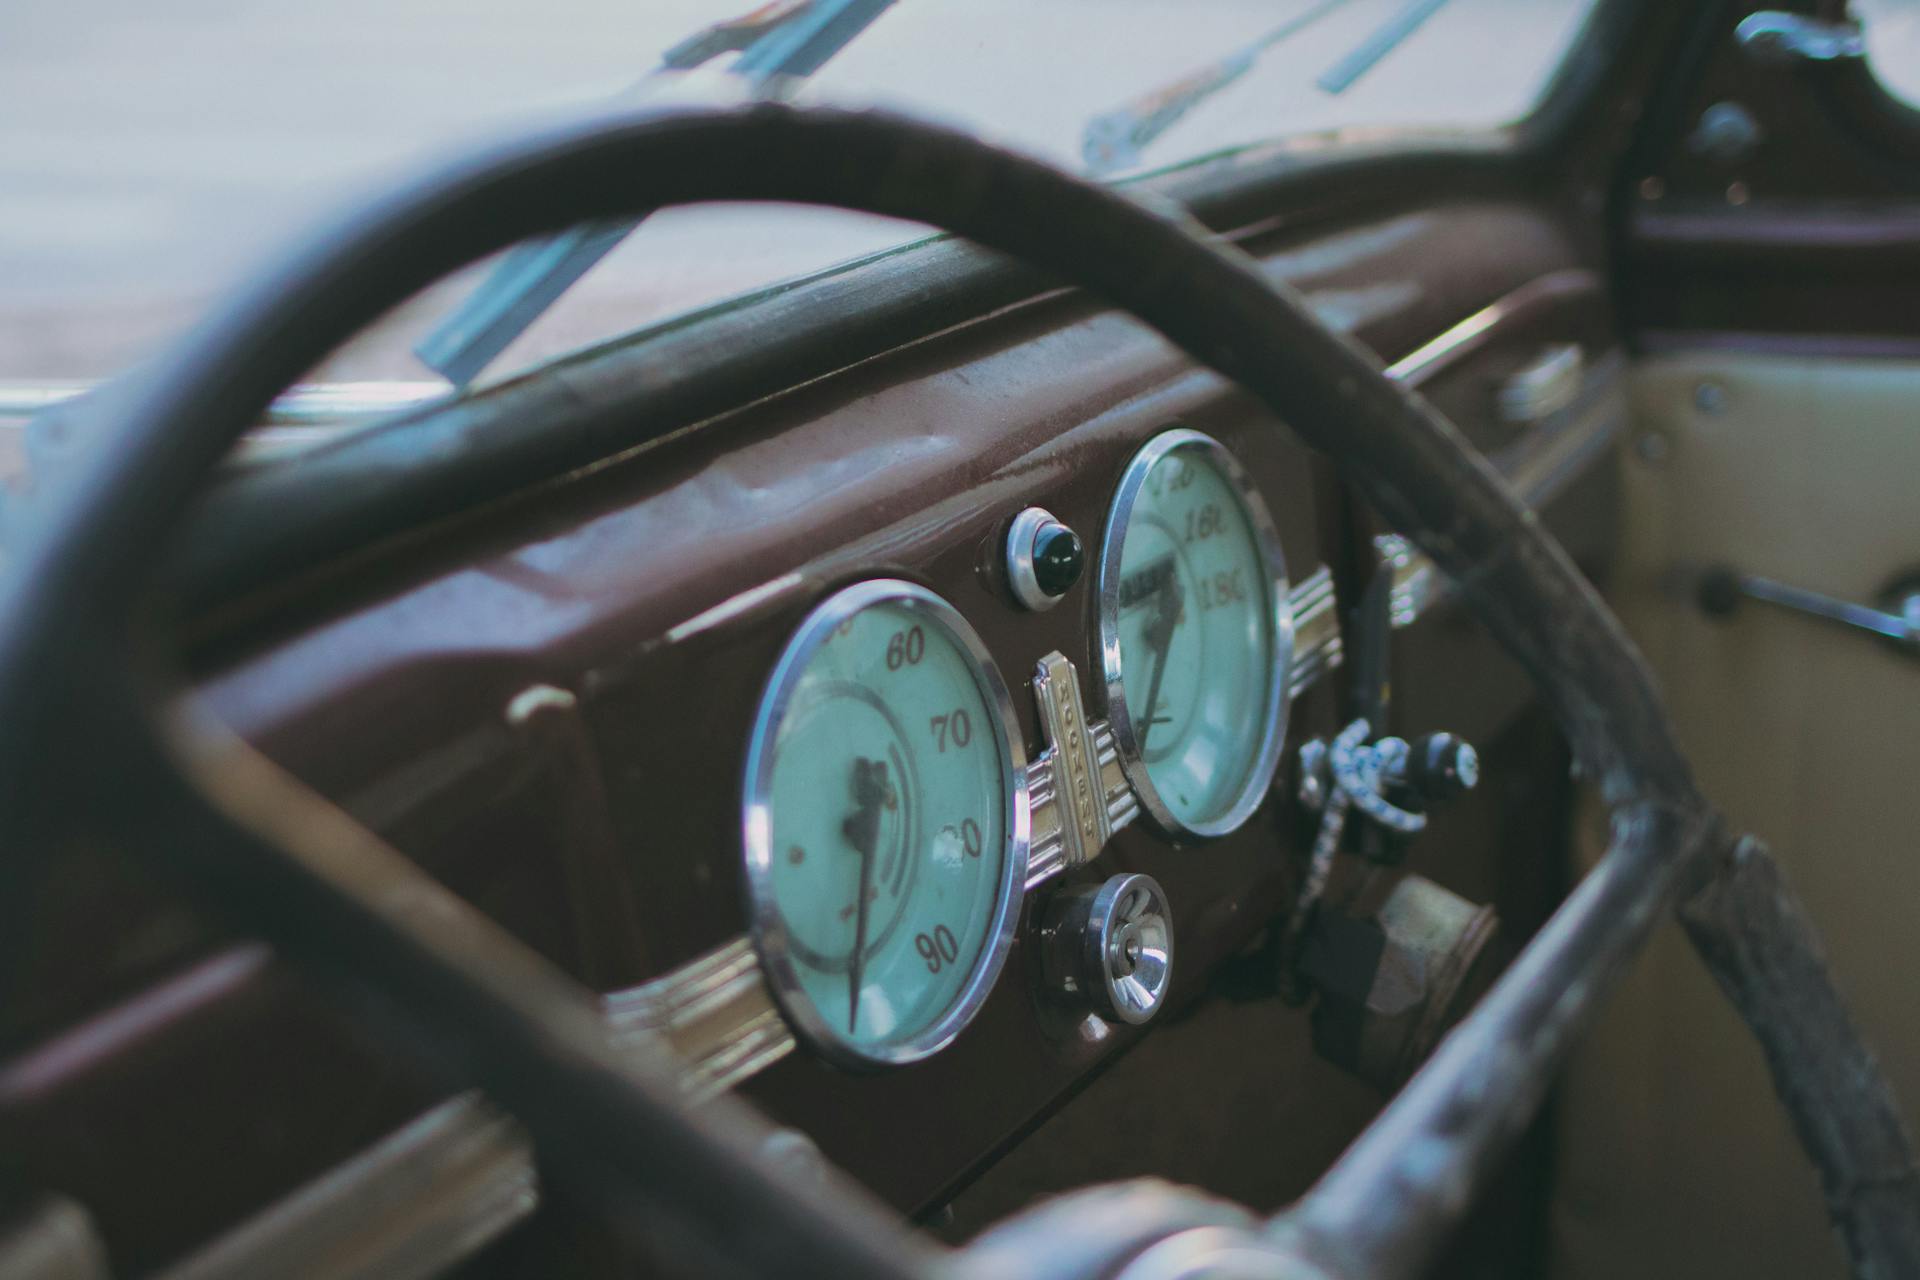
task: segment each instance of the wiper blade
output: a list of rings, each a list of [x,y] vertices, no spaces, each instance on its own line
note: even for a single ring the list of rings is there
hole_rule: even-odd
[[[527,242],[509,251],[482,283],[414,347],[417,357],[455,386],[465,386],[643,221],[645,217],[584,225],[560,234]],[[739,17],[707,27],[666,50],[652,75],[690,70],[726,53],[739,55],[726,72],[743,78],[755,95],[778,95],[790,82],[810,75],[875,21],[896,0],[778,0]]]
[[[1261,55],[1352,0],[1321,0],[1311,8],[1220,59],[1146,93],[1123,106],[1088,120],[1083,132],[1082,153],[1087,172],[1096,177],[1140,164],[1144,149],[1199,103],[1223,90],[1249,71]]]
[[[1449,0],[1410,0],[1403,8],[1318,78],[1316,86],[1331,95],[1344,92],[1412,35],[1446,4]]]

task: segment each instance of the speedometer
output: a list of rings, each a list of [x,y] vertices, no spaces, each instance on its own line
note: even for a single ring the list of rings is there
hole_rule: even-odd
[[[1103,541],[1099,583],[1099,632],[1109,717],[1123,766],[1148,815],[1169,835],[1221,836],[1243,824],[1261,801],[1277,766],[1284,734],[1293,643],[1286,566],[1271,517],[1248,476],[1222,444],[1196,431],[1174,428],[1155,437],[1129,462],[1111,507]]]
[[[787,1019],[821,1052],[846,1065],[897,1064],[921,1059],[946,1045],[973,1015],[999,972],[1012,937],[1024,888],[1029,823],[1024,758],[1008,692],[977,636],[954,608],[908,581],[875,580],[844,589],[814,610],[788,644],[763,699],[748,755],[744,823],[748,890],[756,949]]]

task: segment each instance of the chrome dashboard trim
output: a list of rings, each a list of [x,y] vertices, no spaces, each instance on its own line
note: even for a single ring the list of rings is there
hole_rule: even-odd
[[[1279,765],[1291,702],[1290,683],[1296,642],[1290,583],[1277,529],[1256,484],[1230,451],[1212,436],[1177,426],[1153,436],[1127,463],[1105,520],[1099,552],[1097,586],[1097,644],[1105,707],[1123,771],[1137,794],[1141,808],[1159,830],[1174,838],[1216,839],[1240,828],[1264,801]],[[1121,547],[1142,488],[1154,467],[1171,454],[1197,451],[1218,471],[1238,497],[1267,570],[1267,587],[1276,664],[1262,710],[1263,729],[1257,754],[1233,803],[1218,817],[1203,823],[1183,823],[1161,798],[1142,757],[1126,697],[1120,652],[1119,613]]]
[[[1294,656],[1289,688],[1289,697],[1296,699],[1325,675],[1338,668],[1342,659],[1342,641],[1331,572],[1324,564],[1293,587],[1290,593],[1290,605],[1294,620]]]
[[[1538,509],[1549,502],[1619,439],[1625,427],[1624,355],[1616,351],[1594,362],[1577,398],[1565,409],[1546,418],[1505,449],[1493,454],[1489,460],[1530,508]],[[1390,605],[1393,627],[1407,627],[1449,594],[1450,586],[1433,562],[1396,534],[1384,534],[1374,540],[1383,566],[1394,574]]]
[[[1537,308],[1568,298],[1597,294],[1603,288],[1599,276],[1584,268],[1569,268],[1547,273],[1506,293],[1388,366],[1386,376],[1407,386],[1416,388],[1478,352],[1500,331]]]
[[[250,1280],[267,1275],[376,1275],[402,1280],[425,1280],[469,1257],[534,1211],[540,1197],[532,1144],[516,1123],[492,1108],[478,1093],[467,1093],[440,1104],[371,1147],[341,1163],[161,1273],[161,1280]]]
[[[43,1193],[15,1206],[0,1224],[0,1280],[110,1280],[111,1272],[107,1252],[91,1213],[80,1203],[63,1195]]]
[[[660,1039],[684,1069],[683,1084],[696,1100],[721,1093],[791,1053],[797,1043],[776,1006],[750,939],[744,933],[716,950],[649,982],[604,996],[609,1035],[617,1047],[644,1039]]]
[[[1062,872],[1096,857],[1113,833],[1131,824],[1140,814],[1140,804],[1124,772],[1109,723],[1088,720],[1078,693],[1078,674],[1072,663],[1056,651],[1041,661],[1034,683],[1042,727],[1050,744],[1028,768],[1032,836],[1026,882],[1029,892]],[[1081,747],[1063,758],[1059,744],[1066,741],[1047,705],[1070,688],[1076,719],[1088,727]],[[1059,774],[1073,772],[1076,782],[1064,788]],[[1072,765],[1077,755],[1079,768],[1062,769],[1062,764]],[[1081,832],[1076,840],[1069,831],[1076,826]]]
[[[1077,672],[1072,663],[1056,650],[1039,661],[1033,683],[1040,724],[1049,745],[1045,753],[1050,765],[1049,787],[1063,866],[1079,866],[1100,853],[1112,831],[1092,729],[1081,699]]]

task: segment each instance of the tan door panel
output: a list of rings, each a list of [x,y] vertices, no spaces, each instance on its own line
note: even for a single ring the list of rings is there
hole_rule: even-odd
[[[1920,363],[1713,353],[1648,359],[1634,373],[1634,429],[1614,602],[1654,667],[1704,788],[1737,824],[1771,843],[1818,920],[1841,984],[1882,1055],[1914,1125],[1920,1078],[1920,665],[1875,640],[1766,606],[1747,604],[1729,621],[1708,620],[1692,602],[1693,576],[1716,562],[1867,603],[1894,573],[1920,563]],[[1810,1173],[1776,1103],[1756,1049],[1672,927],[1645,958],[1568,1077],[1557,1223],[1558,1276],[1809,1278],[1844,1274]]]

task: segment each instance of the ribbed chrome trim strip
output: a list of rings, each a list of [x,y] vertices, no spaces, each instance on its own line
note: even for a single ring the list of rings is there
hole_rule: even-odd
[[[109,1280],[111,1274],[106,1251],[90,1213],[77,1202],[60,1195],[41,1195],[0,1222],[0,1280]]]
[[[605,1001],[609,1032],[617,1046],[657,1036],[684,1067],[686,1085],[696,1099],[722,1092],[790,1053],[796,1045],[793,1036],[778,1012],[750,941],[744,934],[716,950],[646,984],[606,996]]]
[[[1615,351],[1592,366],[1579,397],[1567,409],[1540,422],[1509,447],[1489,459],[1529,507],[1538,509],[1551,501],[1601,454],[1612,447],[1625,427],[1626,405],[1622,379],[1625,357]],[[1394,627],[1406,627],[1447,596],[1450,585],[1431,560],[1397,535],[1388,534],[1374,540],[1383,565],[1395,575],[1390,602]]]
[[[440,1273],[477,1251],[535,1210],[539,1194],[531,1144],[515,1123],[492,1109],[478,1094],[466,1094],[438,1106],[359,1155],[339,1165],[162,1274],[164,1280],[248,1280],[276,1276],[348,1277],[376,1275],[394,1280],[420,1280]]]
[[[1293,613],[1295,642],[1290,697],[1297,698],[1324,676],[1339,666],[1342,654],[1340,629],[1330,569],[1323,566],[1291,588],[1290,599]]]

